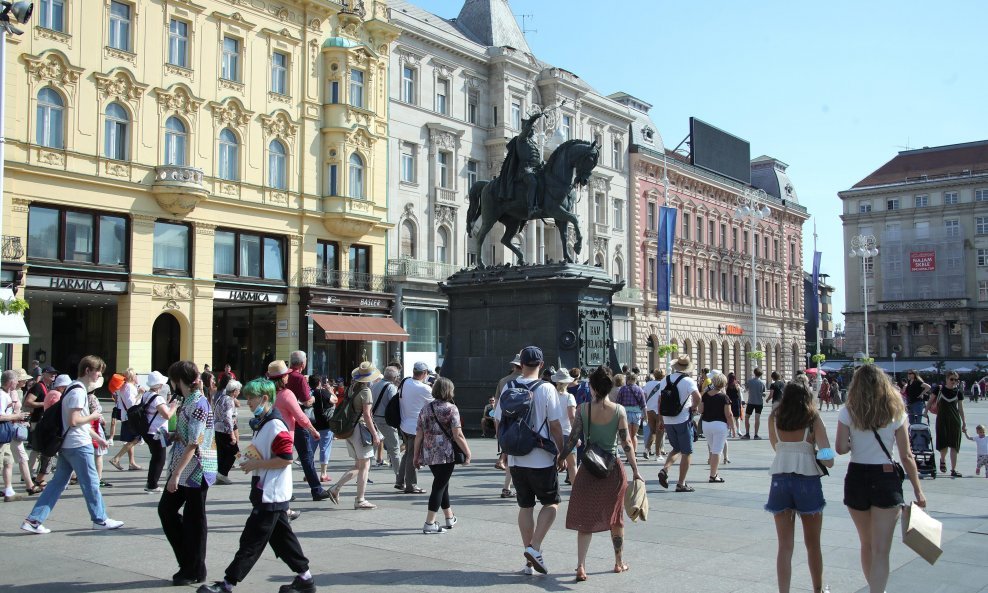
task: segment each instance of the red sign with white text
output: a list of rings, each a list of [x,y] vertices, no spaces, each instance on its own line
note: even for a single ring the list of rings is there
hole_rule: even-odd
[[[936,256],[935,251],[926,251],[922,252],[910,252],[910,272],[916,272],[935,271],[936,265]]]

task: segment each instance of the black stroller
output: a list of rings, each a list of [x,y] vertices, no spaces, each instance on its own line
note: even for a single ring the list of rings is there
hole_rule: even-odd
[[[911,424],[909,428],[909,434],[910,448],[916,461],[919,477],[927,474],[934,480],[937,475],[936,461],[933,446],[933,436],[929,425],[925,423],[921,422],[915,424]]]

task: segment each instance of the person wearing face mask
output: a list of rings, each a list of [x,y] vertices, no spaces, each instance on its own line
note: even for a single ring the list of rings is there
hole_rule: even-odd
[[[61,399],[62,423],[66,430],[59,454],[59,460],[54,475],[21,527],[24,531],[34,534],[47,534],[51,531],[42,524],[54,507],[69,481],[71,474],[75,472],[92,521],[92,528],[99,530],[113,530],[122,527],[124,523],[108,518],[100,491],[94,457],[93,440],[89,424],[100,417],[89,409],[87,392],[101,380],[106,365],[100,357],[90,355],[83,358],[78,365],[79,379],[67,387]]]
[[[240,468],[246,473],[252,473],[249,499],[253,507],[240,538],[240,546],[226,571],[224,580],[200,586],[197,593],[228,593],[245,578],[268,544],[296,575],[293,581],[279,588],[279,593],[314,593],[316,589],[309,568],[309,561],[304,555],[298,540],[291,527],[288,512],[293,489],[292,480],[293,437],[279,411],[273,406],[276,396],[275,384],[267,379],[255,379],[242,388],[254,417],[249,421],[254,435]]]

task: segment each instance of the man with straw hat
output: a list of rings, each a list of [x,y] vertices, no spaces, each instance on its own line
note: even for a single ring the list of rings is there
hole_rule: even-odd
[[[340,402],[339,406],[351,406],[359,416],[358,424],[346,441],[348,450],[354,461],[354,466],[342,475],[335,486],[328,491],[333,503],[338,503],[340,491],[344,485],[356,477],[357,481],[357,492],[354,506],[355,510],[371,510],[377,507],[364,498],[371,459],[375,457],[375,449],[381,441],[379,433],[374,423],[372,413],[373,398],[369,384],[383,376],[372,363],[365,361],[352,371],[351,376],[353,381],[346,399]]]
[[[681,456],[679,479],[677,480],[676,492],[694,492],[693,488],[686,483],[686,478],[690,465],[691,456],[693,452],[693,425],[691,421],[691,409],[699,405],[700,395],[696,381],[690,376],[693,367],[691,359],[687,356],[679,356],[672,364],[672,373],[664,379],[659,397],[654,398],[649,404],[650,408],[657,412],[661,409],[662,392],[670,385],[677,391],[679,400],[677,407],[680,412],[671,416],[661,415],[659,422],[659,429],[664,428],[672,449],[658,475],[660,485],[664,488],[668,488],[668,472],[678,456]]]

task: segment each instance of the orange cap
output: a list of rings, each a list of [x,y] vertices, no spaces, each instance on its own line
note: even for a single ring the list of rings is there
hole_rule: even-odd
[[[111,394],[115,394],[125,383],[126,379],[123,375],[119,374],[113,374],[107,386]]]

